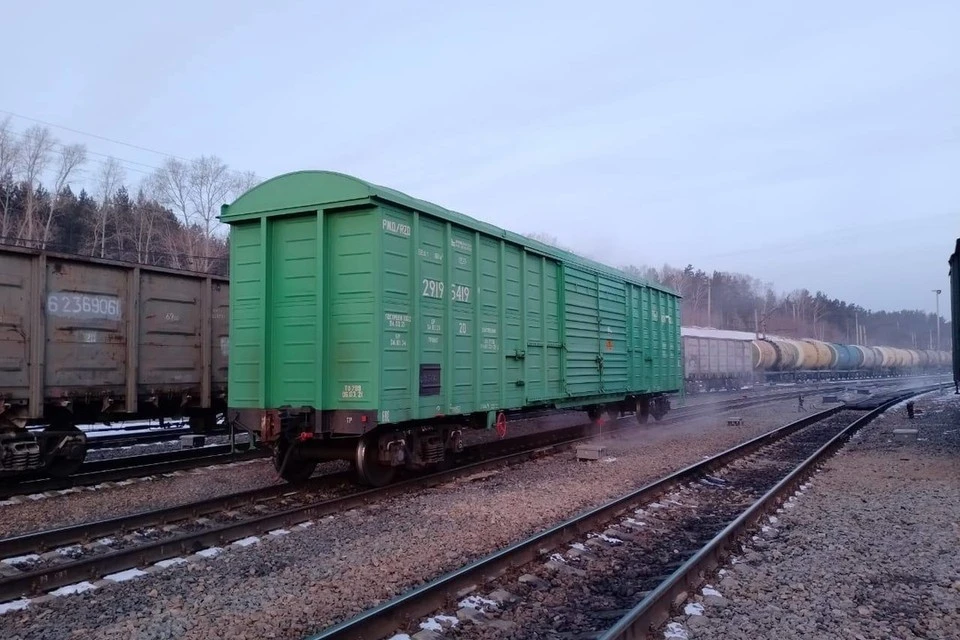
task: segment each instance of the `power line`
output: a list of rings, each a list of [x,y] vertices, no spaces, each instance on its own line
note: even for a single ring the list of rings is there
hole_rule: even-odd
[[[128,169],[149,176],[151,172],[132,166],[125,166],[124,163],[131,165],[138,165],[145,168],[155,170],[160,170],[160,167],[120,157],[110,154],[106,154],[91,150],[84,145],[86,154],[94,155],[109,159],[113,159],[122,164],[124,169]],[[10,135],[18,136],[22,141],[27,140],[26,132],[18,131],[9,131]],[[54,146],[59,147],[61,151],[67,148],[68,144],[57,141]],[[101,160],[90,160],[104,167],[107,163]]]
[[[82,135],[146,152],[189,163],[189,159],[173,154],[160,151],[139,145],[92,133],[40,119],[22,115],[5,109],[0,109],[0,113],[17,118]],[[156,170],[160,168],[148,164],[130,160],[124,160],[127,162],[151,168]],[[227,172],[238,175],[244,175],[244,171],[236,169],[228,168]],[[112,155],[90,152],[107,157],[117,157]],[[255,179],[259,181],[260,177],[253,173]]]
[[[1,108],[0,112],[21,119],[72,132],[81,135],[87,136],[120,145],[159,155],[176,159],[186,162],[190,162],[185,158],[181,157],[174,154],[163,152],[139,145],[118,140],[104,136],[87,132],[62,125],[12,112]]]

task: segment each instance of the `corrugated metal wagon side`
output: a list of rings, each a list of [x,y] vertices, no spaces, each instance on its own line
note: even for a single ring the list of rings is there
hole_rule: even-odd
[[[0,428],[4,458],[0,473],[16,473],[43,467],[58,475],[68,475],[83,459],[86,443],[76,424],[138,417],[189,416],[194,427],[206,428],[215,422],[215,413],[226,408],[228,288],[226,279],[201,275],[13,247],[0,247]],[[48,424],[37,439],[24,430],[29,424]],[[55,461],[45,454],[61,444]]]
[[[308,477],[319,459],[353,459],[364,482],[384,485],[398,467],[420,469],[443,462],[446,452],[460,448],[462,427],[504,427],[504,413],[546,407],[584,408],[596,418],[603,412],[636,411],[639,419],[662,417],[669,407],[665,394],[680,390],[682,382],[678,295],[605,267],[395,191],[331,172],[298,172],[266,181],[223,209],[222,219],[231,225],[231,320],[230,419],[274,446],[276,468],[289,481]]]
[[[686,380],[690,391],[701,388],[706,390],[737,389],[753,376],[753,341],[683,335],[683,344]]]

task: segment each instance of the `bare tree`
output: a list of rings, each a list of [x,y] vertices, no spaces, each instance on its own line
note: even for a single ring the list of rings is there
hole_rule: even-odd
[[[106,257],[106,241],[108,220],[113,209],[113,199],[114,195],[126,177],[125,171],[119,161],[110,156],[102,165],[98,178],[98,194],[100,201],[100,205],[98,209],[90,253],[91,256]]]
[[[253,171],[248,171],[244,172],[237,172],[235,179],[235,191],[234,195],[238,196],[243,194],[261,182],[260,178]]]
[[[47,203],[47,213],[43,228],[43,233],[39,248],[46,248],[50,238],[53,220],[58,211],[63,191],[68,185],[70,178],[86,162],[86,146],[78,144],[62,146],[54,182],[54,188]]]
[[[200,239],[201,255],[197,263],[198,271],[209,271],[212,265],[213,235],[220,223],[217,218],[221,204],[226,202],[236,190],[238,183],[235,176],[231,174],[226,164],[214,156],[204,156],[192,162],[190,198],[195,212],[196,219],[204,231]]]
[[[13,174],[18,167],[21,150],[21,146],[16,139],[14,133],[10,127],[10,120],[9,116],[0,123],[0,187],[3,191],[3,196],[0,200],[0,240],[5,240],[9,236],[13,222],[10,208],[15,182]]]
[[[38,216],[37,188],[40,180],[50,162],[51,154],[57,143],[48,128],[37,125],[26,130],[21,146],[21,151],[19,161],[20,174],[26,189],[24,213],[21,221],[19,235],[22,240],[29,244],[37,240],[38,232],[41,226]]]
[[[163,205],[169,207],[182,222],[183,230],[163,239],[171,253],[180,255],[180,267],[209,272],[214,262],[215,237],[220,227],[218,220],[219,208],[240,190],[248,187],[251,181],[257,180],[253,174],[233,174],[223,161],[215,156],[203,156],[189,163],[170,158],[151,178],[151,194]]]

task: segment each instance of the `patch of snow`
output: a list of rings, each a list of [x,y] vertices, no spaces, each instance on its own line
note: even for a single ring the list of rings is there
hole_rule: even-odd
[[[166,559],[158,562],[153,565],[162,568],[166,568],[177,565],[186,563],[188,561],[184,558],[180,557],[176,557],[174,558]]]
[[[259,542],[260,538],[256,536],[250,536],[236,541],[235,540],[232,544],[236,546],[245,547],[250,546]]]
[[[617,458],[612,456],[608,456],[604,458],[603,457],[602,462],[607,463],[611,463],[616,462]]]
[[[47,498],[46,494],[42,493],[37,493],[35,494],[31,494],[25,497],[30,500],[37,501],[42,500]]]
[[[269,535],[274,536],[280,536],[287,535],[291,532],[290,531],[280,528],[281,529],[276,529],[269,532]]]
[[[96,541],[98,544],[106,546],[112,545],[115,541],[114,538],[106,537],[105,537]]]
[[[391,640],[411,640],[411,638],[408,634],[402,633],[393,636],[388,639]]]
[[[147,574],[143,571],[137,568],[134,568],[104,576],[104,579],[116,582],[124,582]]]
[[[571,547],[580,551],[586,551],[586,547],[582,543],[577,542],[570,544],[570,548]]]
[[[721,577],[726,575],[727,571],[726,569],[720,569],[718,573]]]
[[[29,554],[21,556],[12,557],[2,560],[3,563],[8,565],[27,564],[36,562],[40,560],[40,556],[36,554]]]
[[[10,498],[0,502],[0,506],[11,506],[16,505],[21,503],[20,499],[14,498]]]
[[[556,562],[561,563],[566,563],[566,559],[560,554],[559,553],[555,553],[551,555],[549,559]]]
[[[307,521],[297,525],[299,528],[304,529],[308,528],[316,524],[312,521]]]
[[[23,598],[5,603],[0,603],[0,615],[4,614],[11,611],[15,611],[24,609],[30,604],[31,600],[27,598]]]
[[[588,538],[598,538],[603,541],[612,544],[622,544],[623,540],[603,534],[588,533]]]
[[[702,596],[713,596],[722,597],[722,594],[710,585],[706,585],[702,590]]]
[[[50,595],[56,597],[80,593],[96,589],[96,586],[86,581],[64,586],[50,592]]]
[[[439,632],[442,632],[443,628],[441,624],[432,618],[431,618],[423,622],[421,622],[419,626],[423,630]]]
[[[773,530],[773,528],[766,525],[761,526],[761,530],[764,534]]]
[[[497,602],[477,595],[472,595],[459,602],[458,606],[462,608],[467,607],[478,610],[482,610],[485,606],[494,609],[500,608]]]
[[[632,518],[627,518],[625,521],[628,525],[633,526],[639,527],[646,526],[646,523],[637,520]]]
[[[775,524],[780,520],[775,516],[770,515],[769,518],[768,517],[770,523]]]
[[[442,614],[434,617],[433,619],[441,623],[449,623],[451,627],[456,627],[460,622],[458,618],[454,616],[442,615]]]
[[[688,640],[689,636],[686,629],[679,623],[673,622],[668,624],[664,632],[664,636],[665,640]]]
[[[74,545],[60,548],[56,550],[58,554],[66,556],[70,556],[81,552],[80,547]]]
[[[200,551],[195,554],[204,557],[214,557],[220,554],[224,550],[219,547],[211,547]]]
[[[700,616],[704,615],[705,610],[703,605],[699,603],[689,603],[685,606],[684,613],[686,615],[695,615]]]

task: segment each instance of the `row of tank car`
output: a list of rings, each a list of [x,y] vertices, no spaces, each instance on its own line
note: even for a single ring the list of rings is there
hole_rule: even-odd
[[[811,339],[794,339],[775,337],[757,338],[751,333],[691,328],[682,328],[685,369],[685,381],[687,392],[740,388],[746,384],[817,379],[840,379],[891,376],[937,371],[950,365],[950,352],[879,346],[875,347],[835,343]]]

